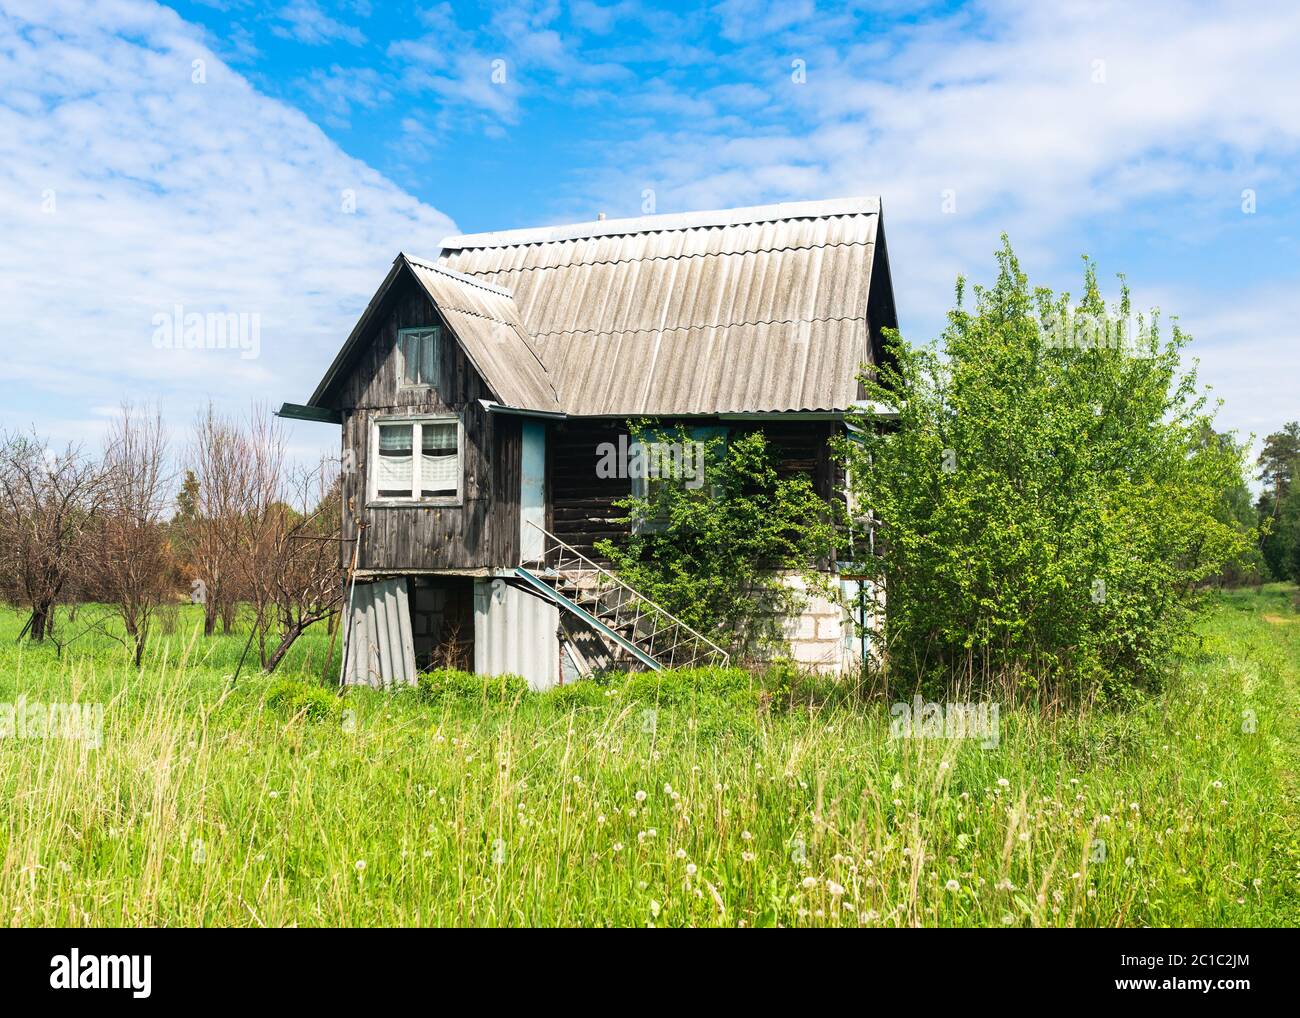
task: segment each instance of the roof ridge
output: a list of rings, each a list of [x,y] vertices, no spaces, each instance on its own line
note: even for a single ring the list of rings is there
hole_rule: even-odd
[[[826,250],[859,246],[870,247],[875,241],[839,241],[834,243],[797,245],[790,244],[777,247],[738,251],[714,251],[668,254],[641,255],[591,261],[574,261],[557,265],[529,265],[489,270],[483,274],[543,271],[580,266],[613,265],[635,262],[663,261],[710,257],[738,257],[753,254],[763,254],[788,251]]]
[[[713,226],[749,225],[773,221],[881,213],[881,204],[879,196],[860,196],[816,201],[789,202],[724,209],[589,221],[551,226],[456,235],[445,238],[442,243],[442,250],[512,246],[535,243],[547,243],[583,238],[706,228]]]

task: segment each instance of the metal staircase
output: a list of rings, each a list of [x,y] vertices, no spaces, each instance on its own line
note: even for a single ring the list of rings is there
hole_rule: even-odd
[[[568,544],[535,523],[527,522],[543,536],[541,559],[515,567],[517,576],[534,589],[583,621],[607,641],[652,670],[727,665],[730,655],[717,645]]]

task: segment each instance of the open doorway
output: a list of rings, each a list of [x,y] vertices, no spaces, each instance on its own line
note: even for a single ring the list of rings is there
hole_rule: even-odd
[[[408,577],[415,662],[419,671],[441,668],[453,668],[466,671],[473,670],[474,653],[473,580],[467,577],[442,576]]]

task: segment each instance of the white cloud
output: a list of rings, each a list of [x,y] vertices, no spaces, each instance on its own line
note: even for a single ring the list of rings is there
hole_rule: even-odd
[[[436,127],[443,131],[468,128],[480,129],[487,137],[500,137],[521,119],[521,98],[527,93],[535,100],[544,95],[558,95],[578,103],[573,85],[605,86],[630,76],[622,65],[583,53],[578,39],[567,37],[554,26],[562,12],[556,3],[520,1],[493,5],[489,24],[463,29],[451,4],[443,3],[421,10],[419,20],[429,30],[416,38],[398,39],[387,46],[386,57],[399,68],[394,84],[412,95],[432,97],[437,104]],[[585,8],[576,14],[578,20],[610,18],[632,11],[631,5],[594,11]]]
[[[637,5],[629,0],[603,5],[586,0],[576,0],[569,8],[570,18],[577,27],[597,35],[608,34],[620,20],[633,16],[637,13]]]
[[[324,12],[314,0],[294,0],[279,11],[278,16],[284,25],[273,25],[273,32],[286,38],[292,38],[309,45],[325,45],[340,41],[358,46],[365,42],[365,36],[357,27],[343,23]]]
[[[812,0],[788,0],[780,4],[772,4],[759,0],[724,0],[715,8],[722,21],[722,33],[724,37],[735,40],[742,39],[765,38],[813,18],[815,9]]]
[[[273,404],[305,400],[399,250],[432,252],[454,225],[446,216],[414,199],[364,164],[346,155],[300,112],[258,93],[203,45],[200,34],[167,8],[152,3],[84,4],[63,0],[11,0],[0,17],[0,221],[0,343],[0,375],[9,396],[0,424],[24,427],[37,417],[53,431],[76,432],[92,406],[113,405],[120,399],[159,400],[172,424],[184,426],[208,394],[235,408],[257,397]],[[243,312],[260,317],[260,357],[246,360],[233,350],[160,351],[153,343],[154,317],[178,306],[202,313]],[[344,212],[345,190],[355,193],[356,214]],[[334,446],[327,429],[319,431],[320,447]]]
[[[1300,419],[1300,318],[1300,292],[1295,285],[1268,284],[1249,288],[1233,294],[1231,300],[1224,300],[1220,294],[1181,288],[1160,301],[1169,308],[1179,308],[1179,326],[1193,337],[1192,352],[1200,361],[1198,378],[1211,386],[1211,398],[1223,400],[1220,426],[1236,430],[1242,441],[1253,433],[1258,440],[1279,429],[1283,422]]]
[[[353,106],[359,106],[371,109],[391,102],[392,95],[382,76],[372,68],[346,68],[334,63],[328,69],[314,68],[298,84],[298,89],[309,98],[315,107],[323,111],[325,122],[331,126],[349,126]]]

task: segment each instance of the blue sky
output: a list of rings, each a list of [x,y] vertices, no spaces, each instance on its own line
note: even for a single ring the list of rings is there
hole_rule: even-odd
[[[931,339],[941,326],[957,273],[987,279],[1000,232],[1008,232],[1034,282],[1078,290],[1081,253],[1093,255],[1112,294],[1122,270],[1139,304],[1180,316],[1229,427],[1263,434],[1300,414],[1300,12],[1293,3],[984,3],[760,4],[739,0],[692,6],[644,2],[428,4],[292,0],[288,3],[4,0],[0,28],[0,370],[7,391],[0,427],[35,426],[59,439],[93,440],[121,398],[158,401],[181,442],[197,407],[210,396],[229,409],[306,398],[399,249],[432,256],[444,234],[642,213],[679,211],[854,194],[881,194],[903,329],[911,340]],[[257,357],[221,350],[160,351],[152,340],[155,315],[184,310],[247,312],[260,318]],[[326,426],[294,425],[298,450],[332,449],[337,435]]]

